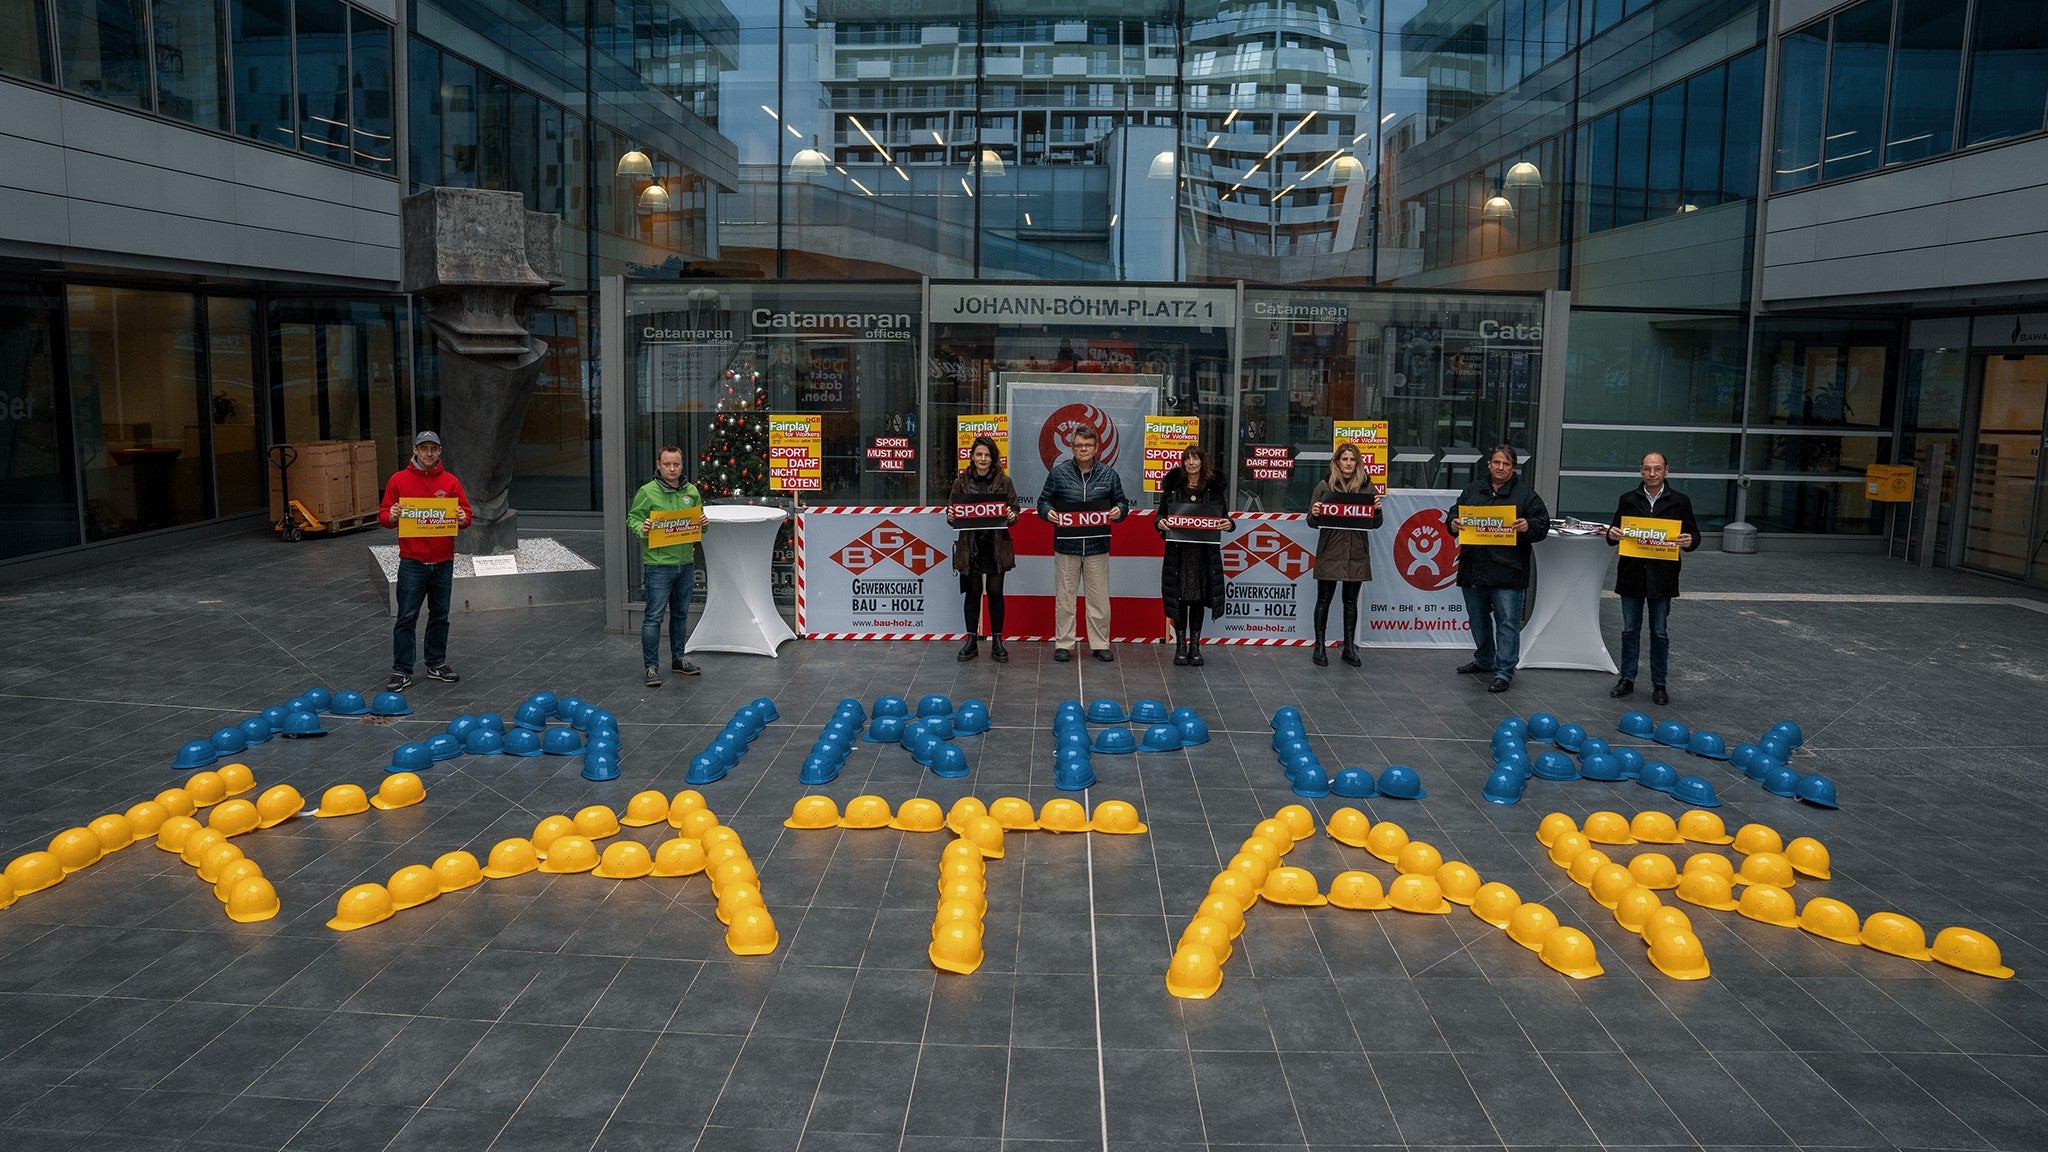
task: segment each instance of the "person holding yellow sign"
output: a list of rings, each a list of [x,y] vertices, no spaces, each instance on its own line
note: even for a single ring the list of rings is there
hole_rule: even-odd
[[[683,453],[677,445],[664,445],[657,451],[656,476],[637,491],[627,515],[629,529],[645,540],[642,559],[644,602],[641,637],[646,686],[659,687],[664,682],[657,658],[664,616],[670,619],[671,671],[684,675],[697,675],[701,672],[685,655],[690,600],[694,589],[694,543],[701,538],[703,518],[700,490],[683,478]]]
[[[384,688],[395,693],[410,687],[414,664],[417,620],[424,601],[428,611],[425,641],[425,673],[432,679],[453,683],[461,678],[446,661],[456,533],[471,523],[472,511],[460,481],[442,466],[442,443],[436,432],[423,430],[416,435],[411,461],[388,480],[380,507],[380,523],[398,531],[400,560],[396,583],[398,614],[394,625],[392,671]]]
[[[1620,545],[1615,588],[1621,600],[1622,614],[1620,677],[1609,695],[1617,699],[1632,694],[1639,666],[1640,638],[1647,607],[1651,643],[1650,666],[1654,704],[1668,704],[1667,682],[1669,648],[1668,617],[1671,600],[1679,596],[1680,554],[1697,548],[1700,534],[1689,497],[1667,485],[1667,459],[1655,451],[1644,456],[1640,468],[1642,485],[1620,496],[1613,524],[1606,533],[1609,543]]]
[[[1459,539],[1457,583],[1462,591],[1475,646],[1475,658],[1456,669],[1461,674],[1492,675],[1489,692],[1498,693],[1508,691],[1518,663],[1526,593],[1533,568],[1533,543],[1549,535],[1549,515],[1543,500],[1516,470],[1518,460],[1515,448],[1501,443],[1488,453],[1486,478],[1474,481],[1461,492],[1456,506],[1447,512],[1448,527]]]

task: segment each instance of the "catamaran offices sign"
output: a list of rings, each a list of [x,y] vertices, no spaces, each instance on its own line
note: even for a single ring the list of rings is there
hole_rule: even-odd
[[[996,284],[932,284],[931,289],[932,320],[936,323],[957,322],[1009,325],[1106,324],[1152,327],[1185,326],[1204,328],[1236,325],[1236,295],[1234,290],[1181,287],[1027,286]]]

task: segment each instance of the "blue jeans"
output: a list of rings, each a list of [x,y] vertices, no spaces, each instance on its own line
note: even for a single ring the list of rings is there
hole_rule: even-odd
[[[1512,681],[1518,661],[1526,591],[1522,589],[1465,587],[1461,589],[1475,645],[1475,662],[1493,671],[1495,678]]]
[[[1669,647],[1668,618],[1671,600],[1622,597],[1621,667],[1620,678],[1632,680],[1636,678],[1639,664],[1640,640],[1645,603],[1647,603],[1651,641],[1650,670],[1652,684],[1660,686],[1667,684]]]
[[[648,667],[659,667],[658,650],[664,616],[673,615],[670,629],[672,662],[683,661],[688,627],[689,607],[694,585],[694,563],[679,565],[648,565],[643,568],[644,609],[641,635],[643,664]]]
[[[417,620],[424,600],[428,608],[425,642],[425,663],[428,668],[437,668],[446,663],[454,561],[432,564],[401,557],[396,582],[398,613],[393,632],[393,671],[410,676],[414,670]]]

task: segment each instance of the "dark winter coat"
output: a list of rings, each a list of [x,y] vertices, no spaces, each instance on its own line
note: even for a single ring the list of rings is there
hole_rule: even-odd
[[[1519,533],[1515,545],[1461,546],[1458,555],[1458,587],[1500,589],[1528,589],[1533,568],[1533,543],[1548,536],[1549,518],[1545,503],[1519,471],[1502,488],[1495,489],[1489,477],[1476,480],[1460,493],[1456,505],[1485,506],[1511,504],[1516,508],[1517,518],[1528,521],[1528,529]],[[1446,511],[1447,518],[1457,516],[1457,506]]]
[[[1181,607],[1179,577],[1185,554],[1192,552],[1207,562],[1206,601],[1214,618],[1221,619],[1225,610],[1226,583],[1221,558],[1222,548],[1205,545],[1170,542],[1165,543],[1161,569],[1161,596],[1164,609],[1170,620],[1178,620]],[[1227,488],[1220,475],[1212,474],[1207,477],[1199,490],[1190,491],[1184,468],[1176,467],[1162,478],[1157,505],[1162,510],[1170,504],[1207,503],[1227,508]]]
[[[949,502],[1001,499],[1013,509],[1020,509],[1021,505],[1012,481],[1006,472],[996,468],[988,478],[975,478],[971,468],[962,470],[956,475],[949,494]],[[974,540],[986,530],[960,531],[956,537],[952,560],[953,568],[963,575],[968,574]],[[994,530],[994,555],[998,572],[1007,572],[1016,566],[1013,541],[1009,528]]]
[[[1648,559],[1622,556],[1618,562],[1614,589],[1620,596],[1639,599],[1673,599],[1679,596],[1681,561]],[[1666,484],[1653,506],[1641,485],[1620,497],[1612,523],[1619,525],[1623,517],[1654,518],[1680,521],[1681,533],[1691,535],[1693,541],[1681,551],[1693,551],[1700,545],[1700,532],[1689,497]],[[1618,546],[1618,541],[1609,541],[1611,546]]]
[[[1049,471],[1036,506],[1042,518],[1055,510],[1055,504],[1085,503],[1103,499],[1111,500],[1115,508],[1127,514],[1130,506],[1118,473],[1098,459],[1093,468],[1084,476],[1071,457],[1060,461]],[[1111,538],[1107,536],[1065,539],[1055,536],[1054,548],[1055,554],[1084,556],[1107,555],[1111,552]]]
[[[1369,539],[1365,532],[1345,529],[1320,528],[1313,574],[1318,581],[1363,582],[1371,580]],[[1370,487],[1362,487],[1358,492],[1337,492],[1326,478],[1318,483],[1311,496],[1311,506],[1334,495],[1349,499],[1365,500],[1371,497]],[[1377,510],[1370,524],[1375,529],[1382,525],[1383,513]],[[1316,528],[1318,520],[1311,514],[1309,524]]]

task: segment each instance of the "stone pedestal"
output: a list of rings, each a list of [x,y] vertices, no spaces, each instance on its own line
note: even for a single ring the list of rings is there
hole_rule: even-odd
[[[521,541],[504,553],[517,557],[517,572],[503,575],[477,575],[472,557],[463,554],[456,557],[450,613],[586,602],[603,598],[602,571],[553,539],[542,537]],[[396,583],[399,559],[396,544],[369,547],[370,576],[385,600],[389,616],[397,616]]]

